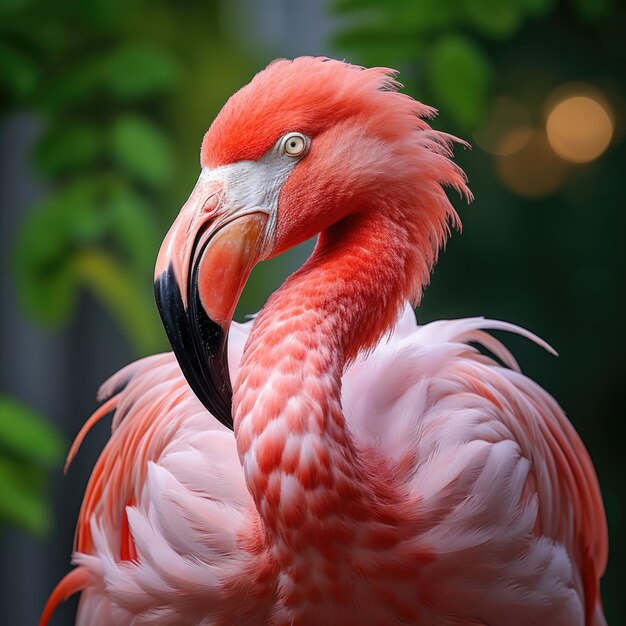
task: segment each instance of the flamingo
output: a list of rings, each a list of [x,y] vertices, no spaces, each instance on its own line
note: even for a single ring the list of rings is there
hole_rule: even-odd
[[[480,318],[449,320],[417,325],[414,313],[440,249],[459,220],[443,188],[449,186],[471,199],[463,171],[451,161],[454,138],[429,127],[434,110],[401,93],[392,69],[359,67],[323,57],[275,61],[227,101],[203,138],[199,180],[163,242],[154,270],[157,303],[174,352],[144,358],[117,372],[100,390],[101,406],[85,424],[69,453],[69,463],[92,424],[113,411],[112,434],[91,475],[78,519],[72,570],[53,591],[40,621],[45,626],[58,602],[81,591],[76,624],[94,626],[115,624],[204,625],[505,625],[605,625],[598,584],[608,558],[606,521],[596,475],[585,447],[553,397],[522,373],[510,351],[487,330],[511,331],[551,350],[540,338],[512,324]],[[232,321],[235,306],[252,266],[317,235],[313,256],[274,293],[254,320],[242,325]]]

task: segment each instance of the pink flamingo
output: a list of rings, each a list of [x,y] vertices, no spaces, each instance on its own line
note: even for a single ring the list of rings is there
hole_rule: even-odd
[[[364,69],[326,58],[275,61],[229,100],[204,137],[199,181],[164,241],[156,265],[157,300],[174,352],[142,359],[118,372],[99,391],[104,403],[84,426],[69,454],[69,462],[92,423],[114,410],[112,435],[91,475],[78,522],[73,570],[56,587],[41,618],[45,625],[57,603],[75,591],[82,591],[77,620],[78,625],[410,624],[431,625],[605,625],[598,585],[608,557],[606,523],[596,475],[583,444],[553,398],[522,374],[508,350],[484,329],[509,330],[551,348],[528,332],[507,323],[474,318],[417,325],[408,302],[418,303],[437,255],[457,217],[442,187],[451,186],[470,198],[463,172],[450,161],[453,137],[436,131],[425,122],[435,111],[398,92],[393,72],[383,68]],[[230,324],[236,302],[253,263],[281,253],[317,234],[319,239],[312,257],[274,293],[253,323]],[[483,344],[495,357],[485,356],[472,344]]]

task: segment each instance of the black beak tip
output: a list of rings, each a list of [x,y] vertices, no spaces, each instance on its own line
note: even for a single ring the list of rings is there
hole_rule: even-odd
[[[179,288],[171,265],[155,281],[155,292],[156,302],[170,343],[183,373],[189,385],[203,405],[226,427],[233,429],[232,412],[232,390],[229,373],[227,355],[227,331],[209,317],[201,305],[193,276],[188,309],[184,307]]]

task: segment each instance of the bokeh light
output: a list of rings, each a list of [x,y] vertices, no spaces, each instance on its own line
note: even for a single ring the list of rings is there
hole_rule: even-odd
[[[496,164],[499,175],[508,188],[520,196],[534,198],[548,195],[558,189],[564,181],[567,169],[566,164],[552,151],[544,134],[535,130],[530,132],[530,136],[522,148],[511,154],[506,154],[498,157]],[[512,131],[501,140],[505,143],[510,142],[513,146],[520,142],[514,134],[520,131]]]
[[[589,91],[588,93],[572,95],[559,101],[549,112],[546,123],[546,131],[549,142],[553,150],[562,158],[570,162],[579,163],[589,162],[597,158],[606,150],[610,143],[613,135],[613,120],[607,105],[602,102],[602,98]]]
[[[513,154],[523,148],[530,139],[532,132],[529,112],[523,104],[508,96],[499,96],[494,99],[486,116],[486,121],[483,126],[476,131],[473,136],[478,146],[487,152],[496,155],[506,155]]]

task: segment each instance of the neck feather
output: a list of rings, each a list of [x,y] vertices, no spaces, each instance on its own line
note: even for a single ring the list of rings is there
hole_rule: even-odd
[[[272,296],[256,320],[244,354],[234,393],[234,421],[238,448],[248,487],[255,501],[266,533],[297,550],[299,541],[309,542],[314,534],[322,544],[330,539],[323,532],[333,533],[333,546],[337,543],[337,533],[348,533],[349,519],[363,520],[366,515],[381,514],[373,503],[392,496],[392,471],[376,451],[359,449],[345,423],[341,405],[341,380],[345,365],[362,349],[370,348],[392,326],[411,286],[415,283],[415,262],[409,254],[416,244],[389,214],[381,213],[350,217],[321,235],[311,259]]]

